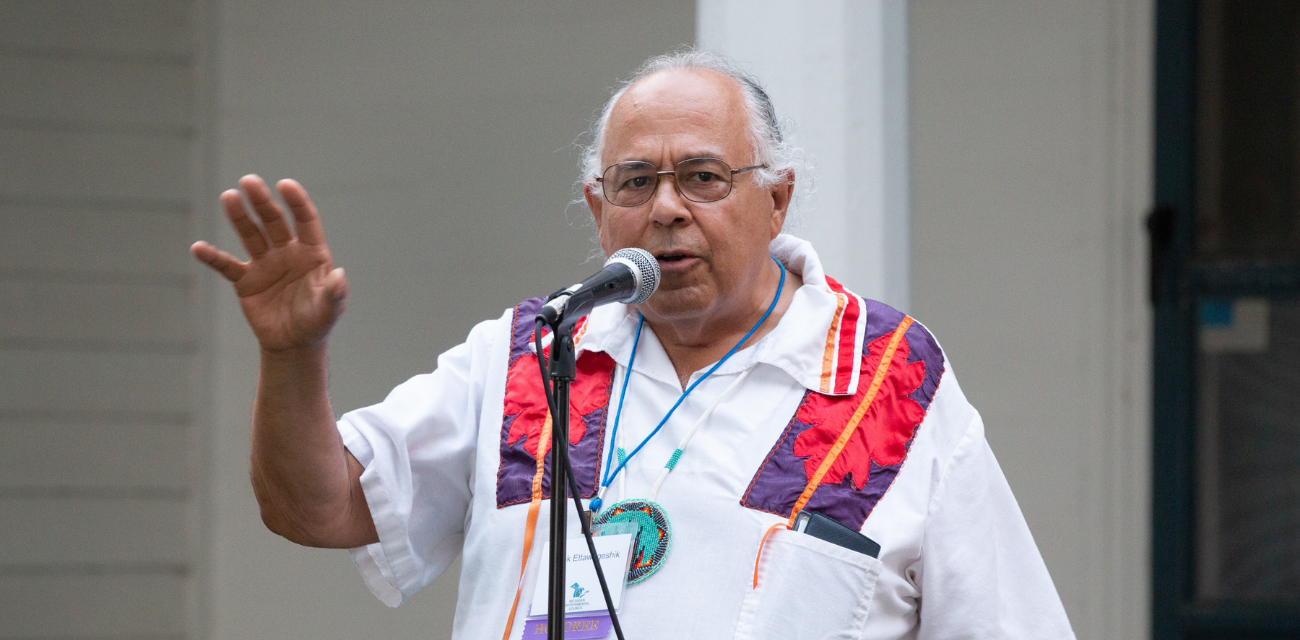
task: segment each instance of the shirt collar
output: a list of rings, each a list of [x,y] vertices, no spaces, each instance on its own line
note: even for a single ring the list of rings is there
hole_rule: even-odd
[[[832,395],[853,395],[857,389],[865,325],[865,301],[824,274],[819,258],[809,242],[782,233],[770,245],[769,250],[789,271],[802,277],[803,283],[777,326],[755,345],[735,354],[715,375],[738,373],[758,363],[765,363],[780,368],[809,390]],[[576,349],[604,352],[625,367],[631,355],[639,316],[632,308],[620,303],[596,308],[579,329]],[[672,367],[652,331],[647,327],[642,332],[635,369],[639,373],[675,386],[679,384]]]

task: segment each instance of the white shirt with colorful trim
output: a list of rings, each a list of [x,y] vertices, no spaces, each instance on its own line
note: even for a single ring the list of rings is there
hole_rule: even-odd
[[[980,414],[967,402],[938,344],[919,322],[906,327],[871,403],[805,507],[861,532],[881,545],[878,560],[799,532],[777,529],[765,543],[754,580],[761,539],[773,524],[786,521],[801,493],[865,398],[903,313],[851,293],[826,276],[810,243],[783,234],[771,244],[771,253],[804,281],[777,327],[754,345],[737,353],[689,395],[663,429],[627,465],[605,494],[606,505],[625,498],[645,498],[681,439],[706,409],[746,370],[750,375],[720,402],[695,435],[656,498],[671,519],[672,545],[658,572],[627,588],[619,614],[626,638],[920,638],[1073,638],[1066,614],[1013,495],[985,439]],[[337,424],[345,445],[366,469],[360,478],[381,542],[350,551],[371,591],[389,607],[404,603],[463,553],[454,634],[458,640],[501,638],[517,588],[540,435],[547,417],[531,340],[537,298],[476,326],[464,343],[439,356],[436,370],[398,385],[382,403],[345,414]],[[570,453],[581,497],[595,496],[639,316],[623,304],[596,309],[578,331],[579,375],[573,390]],[[650,327],[645,327],[628,383],[618,439],[629,451],[647,435],[683,392],[674,369]],[[542,484],[543,505],[511,636],[522,635],[548,526],[549,487]],[[570,503],[570,531],[577,533],[576,515]]]

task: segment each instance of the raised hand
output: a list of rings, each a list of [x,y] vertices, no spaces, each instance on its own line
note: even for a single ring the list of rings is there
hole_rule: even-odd
[[[266,183],[255,174],[240,178],[239,185],[262,223],[255,222],[242,202],[240,190],[230,189],[219,196],[224,209],[250,259],[246,263],[206,242],[195,242],[190,253],[232,282],[243,312],[264,351],[277,352],[322,346],[330,330],[344,310],[347,287],[343,269],[334,267],[317,212],[304,188],[294,180],[280,180],[275,187],[291,211],[297,236],[287,223],[283,210],[275,201]]]

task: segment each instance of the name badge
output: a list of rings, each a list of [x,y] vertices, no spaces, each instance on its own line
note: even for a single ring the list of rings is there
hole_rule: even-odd
[[[603,638],[608,636],[612,627],[598,578],[585,539],[580,535],[566,541],[566,551],[565,638],[577,640]],[[615,610],[619,610],[626,583],[627,570],[633,536],[630,532],[597,536],[593,538],[598,558],[607,583]],[[536,582],[528,618],[525,624],[523,638],[527,640],[541,640],[547,637],[547,604],[549,580],[549,566],[544,564],[540,569]],[[549,542],[543,546],[542,557],[549,558]]]

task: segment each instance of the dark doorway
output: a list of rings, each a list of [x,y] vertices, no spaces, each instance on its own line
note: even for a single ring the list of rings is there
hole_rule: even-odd
[[[1300,638],[1300,2],[1285,0],[1157,0],[1156,209],[1150,218],[1155,342],[1154,363],[1153,623],[1155,640],[1206,638]]]

